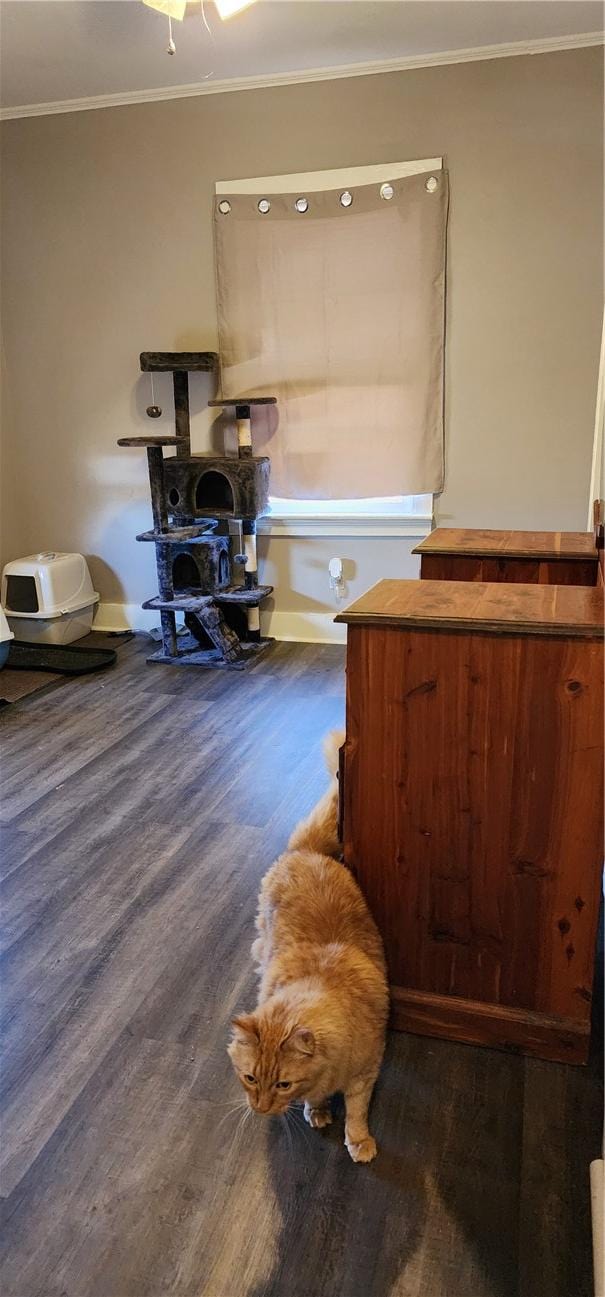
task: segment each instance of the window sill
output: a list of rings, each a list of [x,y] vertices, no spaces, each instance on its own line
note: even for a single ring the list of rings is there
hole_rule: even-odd
[[[279,537],[304,537],[309,536],[324,537],[337,536],[360,537],[425,537],[431,532],[433,520],[431,515],[421,515],[379,514],[366,516],[356,515],[345,516],[321,515],[298,517],[291,515],[286,517],[275,515],[266,516],[258,520],[258,534]]]

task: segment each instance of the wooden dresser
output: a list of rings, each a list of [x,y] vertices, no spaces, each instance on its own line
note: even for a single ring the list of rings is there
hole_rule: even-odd
[[[595,586],[598,576],[598,556],[593,533],[535,532],[437,528],[412,551],[421,556],[421,579],[531,583]]]
[[[394,1026],[422,1033],[517,1050],[556,1060],[584,1063],[588,1051],[595,942],[603,862],[603,708],[602,589],[568,586],[491,584],[468,582],[384,580],[335,619],[347,623],[347,733],[343,757],[343,830],[345,861],[358,878],[385,940],[392,989]]]

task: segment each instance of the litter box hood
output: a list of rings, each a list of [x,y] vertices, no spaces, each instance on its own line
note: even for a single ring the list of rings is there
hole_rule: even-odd
[[[93,589],[89,571],[84,557],[79,554],[48,551],[24,557],[7,564],[3,572],[1,601],[9,618],[13,616],[39,618],[53,618],[96,604],[100,597]]]
[[[66,644],[87,634],[91,630],[94,605],[100,600],[93,588],[85,558],[80,554],[46,551],[8,563],[3,570],[1,597],[10,625],[19,641]]]
[[[0,668],[4,665],[7,659],[11,641],[14,637],[14,633],[10,628],[2,607],[0,607]]]

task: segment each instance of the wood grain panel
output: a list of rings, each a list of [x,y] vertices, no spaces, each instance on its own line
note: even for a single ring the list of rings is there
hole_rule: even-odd
[[[602,855],[602,646],[595,641],[422,630],[350,625],[348,635],[347,740],[345,750],[345,859],[354,868],[385,939],[392,983],[395,987],[482,1001],[586,1022],[589,1016]]]
[[[358,600],[336,617],[335,621],[355,625],[393,625],[423,628],[492,631],[502,634],[522,632],[533,635],[603,638],[603,598],[600,590],[582,587],[406,580],[389,579],[380,581]]]
[[[536,532],[508,530],[438,528],[431,532],[412,552],[416,554],[452,554],[477,556],[520,557],[539,559],[594,559],[596,555],[594,532]]]
[[[590,1039],[590,1030],[588,1021],[553,1016],[465,999],[394,988],[392,995],[392,1023],[398,1029],[475,1044],[487,1045],[513,1053],[534,1054],[543,1059],[579,1063],[587,1062]]]
[[[537,558],[507,557],[488,557],[468,555],[432,553],[422,553],[420,570],[421,579],[465,581],[529,583],[535,584],[595,586],[598,582],[598,558],[549,560]]]

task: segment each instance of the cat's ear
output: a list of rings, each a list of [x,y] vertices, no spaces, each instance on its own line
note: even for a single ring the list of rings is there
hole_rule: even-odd
[[[259,1040],[258,1024],[254,1014],[242,1014],[233,1018],[231,1024],[235,1038],[245,1043],[250,1043]]]
[[[316,1046],[315,1038],[313,1034],[310,1030],[303,1027],[297,1026],[282,1043],[281,1048],[288,1051],[292,1050],[307,1056],[313,1056],[315,1052]]]

